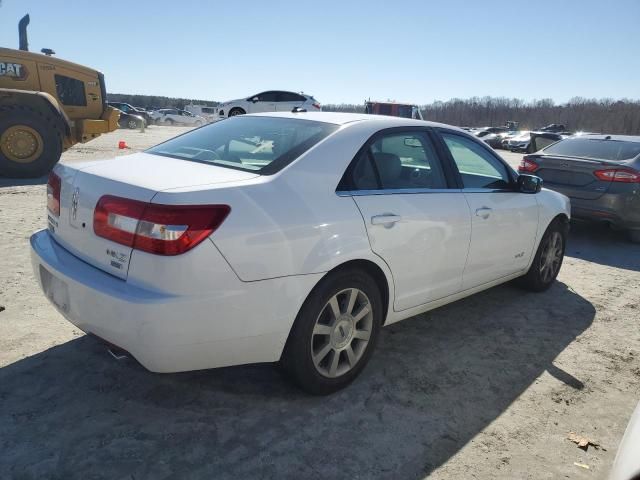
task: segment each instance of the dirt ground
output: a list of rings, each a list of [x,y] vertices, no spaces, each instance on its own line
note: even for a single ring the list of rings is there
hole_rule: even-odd
[[[0,312],[0,479],[107,479],[292,478],[485,479],[606,478],[629,417],[640,396],[640,245],[629,244],[623,235],[598,226],[573,223],[566,258],[557,283],[546,293],[532,294],[507,284],[384,329],[375,355],[361,377],[349,388],[325,399],[306,396],[288,384],[270,364],[169,375],[150,374],[132,360],[115,361],[98,341],[85,336],[62,318],[40,293],[31,270],[28,239],[32,232],[45,227],[45,180],[18,182],[0,178],[0,305],[6,309]],[[101,158],[137,151],[185,130],[177,127],[150,127],[146,132],[118,131],[66,152],[64,162]],[[566,438],[572,430],[601,444],[584,452]],[[132,150],[117,151],[117,142],[125,139]],[[513,165],[521,156],[504,154]]]

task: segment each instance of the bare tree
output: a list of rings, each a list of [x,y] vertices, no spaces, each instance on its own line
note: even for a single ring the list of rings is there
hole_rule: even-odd
[[[621,99],[617,100],[608,98],[600,99],[590,99],[575,97],[564,104],[556,105],[552,99],[538,99],[527,102],[516,98],[490,97],[474,97],[467,99],[456,98],[446,101],[437,101],[421,107],[424,119],[460,126],[474,126],[478,127],[496,125],[501,125],[510,120],[519,121],[521,129],[532,130],[551,123],[564,124],[569,130],[636,135],[640,135],[640,100]],[[343,104],[339,105],[323,105],[323,111],[363,112],[363,105]]]

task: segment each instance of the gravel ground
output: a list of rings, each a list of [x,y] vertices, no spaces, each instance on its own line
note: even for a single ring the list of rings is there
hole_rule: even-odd
[[[45,188],[43,179],[21,182],[0,178],[0,305],[6,309],[0,312],[0,478],[32,479],[293,478],[486,479],[605,478],[640,391],[640,246],[628,243],[623,235],[598,226],[572,223],[567,255],[557,283],[547,293],[531,294],[507,284],[384,329],[379,347],[366,371],[350,388],[326,398],[307,397],[288,384],[270,364],[169,375],[150,374],[132,360],[114,361],[99,342],[82,334],[59,315],[39,291],[30,268],[28,238],[33,231],[45,227]],[[150,127],[146,132],[118,131],[64,153],[64,162],[102,158],[137,151],[186,130],[178,127]],[[566,438],[570,431],[587,436],[602,445],[584,452]],[[132,150],[117,151],[118,140],[126,140]],[[506,153],[509,162],[516,165],[521,156]]]

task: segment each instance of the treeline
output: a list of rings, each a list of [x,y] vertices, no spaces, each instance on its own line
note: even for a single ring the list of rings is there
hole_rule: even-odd
[[[161,96],[140,95],[128,94],[117,94],[108,93],[107,96],[108,101],[128,103],[136,107],[151,108],[173,108],[184,109],[185,105],[192,103],[194,104],[212,106],[216,106],[218,102],[194,99],[176,98]]]
[[[636,135],[640,135],[640,100],[589,99],[576,97],[563,104],[556,104],[550,99],[535,100],[528,102],[518,99],[487,97],[480,98],[476,97],[468,99],[454,99],[447,101],[436,101],[430,104],[421,106],[423,117],[427,120],[461,126],[499,126],[510,120],[520,122],[520,128],[524,130],[532,130],[551,123],[564,124],[570,131],[581,131]],[[364,105],[342,104],[340,105],[323,105],[324,111],[364,112]]]
[[[430,104],[421,106],[423,117],[427,120],[461,126],[497,126],[511,120],[519,122],[522,130],[532,130],[551,123],[563,124],[571,131],[582,131],[621,134],[640,135],[640,100],[589,99],[576,97],[563,104],[556,104],[550,99],[534,100],[528,102],[520,99],[495,97],[475,97],[467,99],[453,99],[446,101],[436,101]],[[203,100],[143,95],[117,94],[107,94],[108,100],[128,103],[145,108],[182,108],[190,103],[212,106],[216,106],[219,102]],[[322,110],[342,112],[364,112],[364,104],[324,104]]]

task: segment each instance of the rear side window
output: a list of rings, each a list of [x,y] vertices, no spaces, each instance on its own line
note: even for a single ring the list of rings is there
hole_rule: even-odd
[[[482,146],[475,141],[459,135],[443,133],[442,136],[449,150],[461,176],[464,188],[472,188],[507,189],[510,184],[510,177],[505,166]]]
[[[277,97],[276,97],[278,102],[302,102],[306,101],[306,98],[294,93],[290,92],[278,92]]]
[[[360,152],[346,173],[338,189],[344,191],[382,190],[441,189],[447,189],[446,180],[437,155],[433,146],[427,134],[420,131],[408,131],[406,132],[395,132],[382,135]]]
[[[58,98],[62,103],[63,105],[74,106],[87,106],[84,82],[76,79],[61,75],[56,75],[53,77],[55,78],[56,90]]]
[[[619,161],[633,159],[640,154],[640,142],[635,142],[615,140],[608,140],[592,138],[568,138],[552,145],[543,150],[545,154],[609,160],[615,160]]]
[[[148,153],[221,166],[268,175],[278,171],[336,130],[339,126],[322,122],[285,118],[237,116],[211,124],[175,138],[148,150]]]

